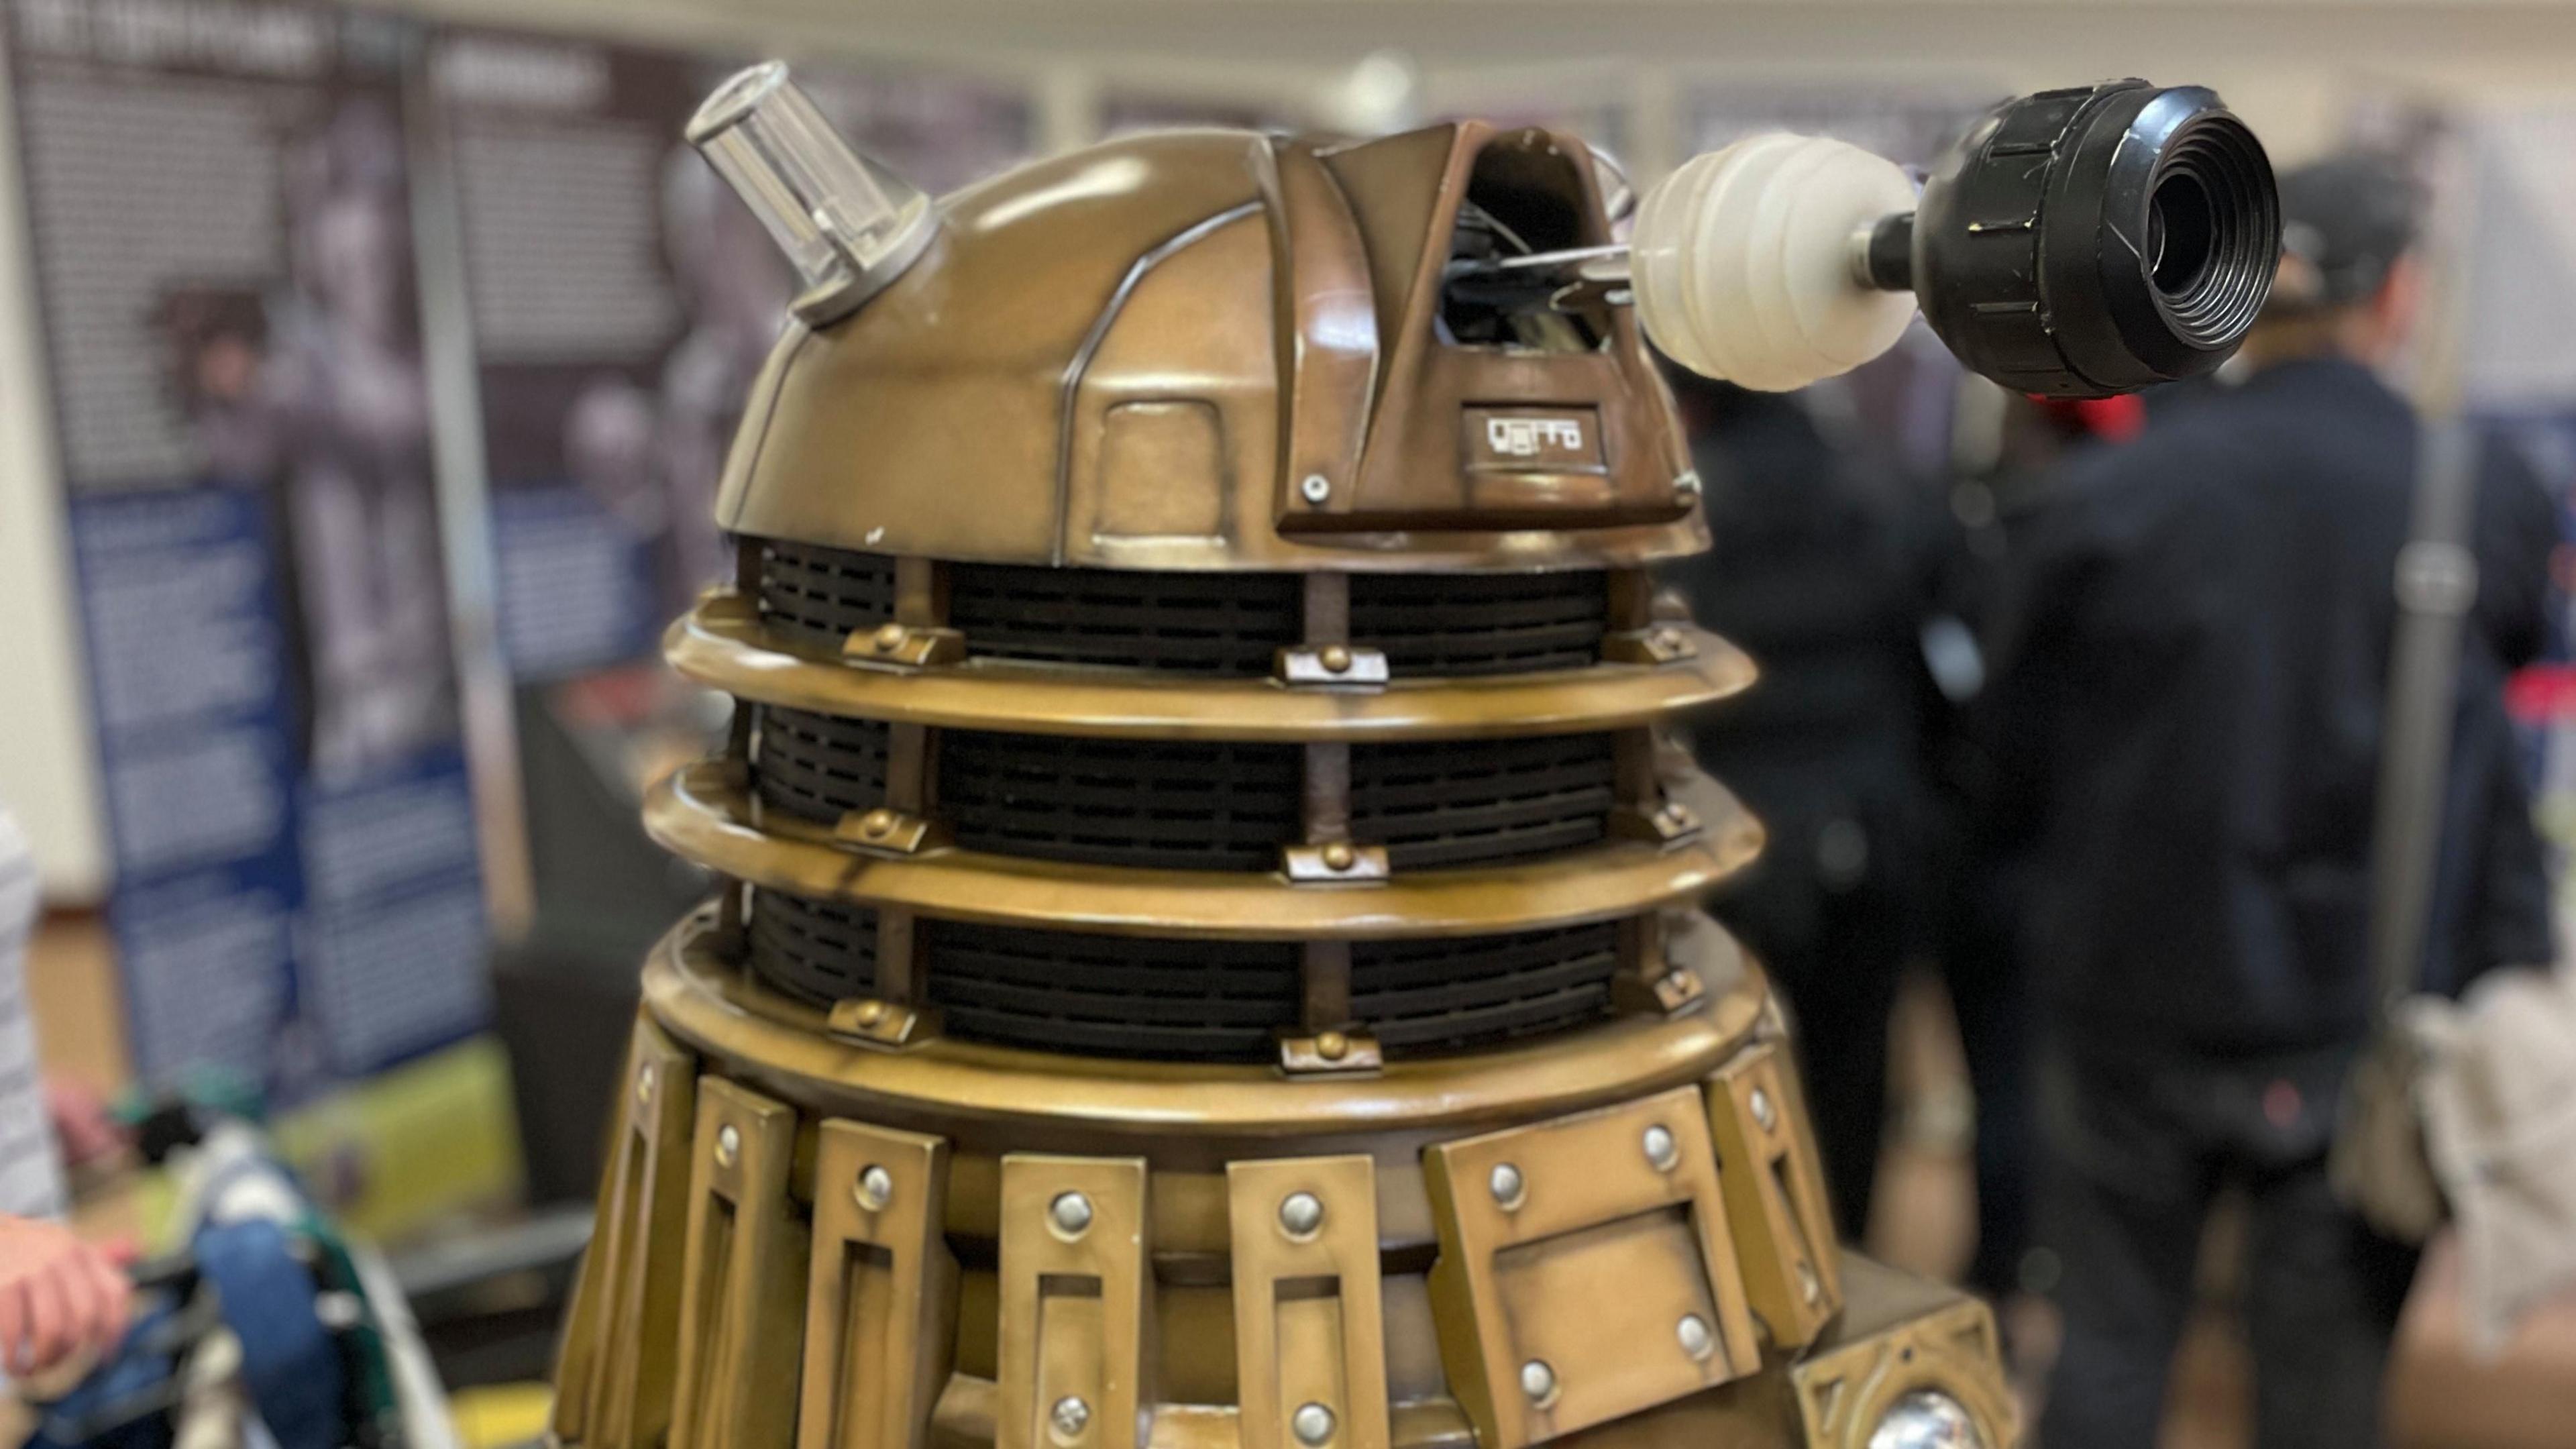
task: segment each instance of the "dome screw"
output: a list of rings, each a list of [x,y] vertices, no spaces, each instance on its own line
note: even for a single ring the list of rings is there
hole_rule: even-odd
[[[1313,1449],[1324,1444],[1331,1438],[1335,1425],[1335,1418],[1330,1409],[1320,1403],[1309,1402],[1299,1407],[1292,1416],[1291,1428],[1299,1442]]]
[[[1324,647],[1320,652],[1318,658],[1320,664],[1327,672],[1338,674],[1348,671],[1353,663],[1353,657],[1350,649],[1343,645],[1335,644]]]
[[[880,626],[874,633],[873,642],[875,649],[879,652],[891,651],[903,643],[907,632],[900,623],[889,622]]]
[[[1339,1031],[1328,1030],[1318,1034],[1314,1042],[1317,1055],[1328,1061],[1340,1061],[1348,1055],[1350,1044],[1347,1036]]]
[[[1679,1321],[1676,1328],[1678,1342],[1686,1354],[1693,1360],[1706,1360],[1714,1352],[1715,1340],[1709,1323],[1697,1314],[1686,1314]]]
[[[890,1202],[893,1191],[893,1181],[890,1174],[883,1166],[871,1164],[859,1174],[854,1187],[854,1197],[861,1208],[872,1212],[881,1210]]]
[[[1324,1217],[1324,1206],[1315,1194],[1301,1191],[1289,1195],[1282,1201],[1279,1211],[1279,1221],[1284,1231],[1292,1237],[1301,1239],[1312,1235],[1319,1229]]]
[[[1671,1131],[1660,1123],[1646,1127],[1641,1139],[1641,1145],[1648,1161],[1659,1171],[1669,1171],[1677,1164],[1680,1155],[1677,1141]]]
[[[1055,1227],[1067,1236],[1077,1237],[1084,1233],[1094,1220],[1094,1209],[1088,1197],[1079,1192],[1067,1192],[1056,1196],[1050,1205],[1050,1217]]]
[[[655,1087],[656,1075],[655,1067],[648,1063],[639,1067],[636,1076],[634,1091],[636,1100],[639,1105],[649,1103]]]
[[[1517,1208],[1525,1197],[1525,1182],[1522,1172],[1512,1163],[1500,1163],[1491,1170],[1488,1181],[1489,1191],[1494,1200],[1507,1211]]]
[[[1050,1411],[1050,1422],[1056,1436],[1066,1441],[1080,1437],[1088,1425],[1090,1410],[1088,1404],[1079,1396],[1067,1395],[1056,1401]]]
[[[1758,1125],[1766,1132],[1776,1127],[1777,1114],[1771,1098],[1763,1088],[1755,1086],[1749,1097],[1750,1111]]]
[[[882,1002],[874,1000],[860,1002],[854,1012],[854,1018],[857,1024],[863,1027],[874,1027],[883,1021],[887,1010]]]
[[[1300,483],[1300,494],[1309,504],[1320,505],[1329,498],[1331,491],[1330,479],[1320,473],[1310,473]]]
[[[735,1165],[739,1158],[740,1148],[740,1138],[737,1128],[730,1123],[720,1127],[715,1146],[715,1156],[719,1165],[729,1168]]]
[[[896,817],[890,809],[879,808],[870,811],[861,820],[861,832],[868,838],[882,838],[894,828]]]
[[[1327,868],[1336,872],[1348,871],[1355,865],[1357,858],[1354,848],[1346,841],[1332,841],[1323,846],[1320,855],[1321,861]]]
[[[1558,1386],[1552,1366],[1540,1359],[1531,1359],[1523,1364],[1519,1372],[1519,1383],[1526,1397],[1534,1403],[1543,1406],[1554,1399]]]

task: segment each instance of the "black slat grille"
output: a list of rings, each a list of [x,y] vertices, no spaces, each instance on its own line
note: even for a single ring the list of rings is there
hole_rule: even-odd
[[[1294,943],[1185,941],[1048,931],[923,920],[929,996],[954,1037],[1036,1050],[1168,1060],[1263,1062],[1275,1060],[1275,1035],[1298,1022],[1300,950]],[[1362,942],[1352,945],[1355,1013],[1393,1056],[1463,1050],[1578,1026],[1607,1013],[1619,946],[1615,922],[1562,929],[1453,940]],[[753,891],[748,936],[752,971],[771,986],[818,1005],[873,991],[876,940],[874,914],[770,891]]]
[[[847,811],[871,809],[883,804],[889,728],[881,721],[852,719],[764,705],[761,710],[754,745],[754,778],[758,797],[767,807],[828,825],[836,823]]]
[[[1281,848],[1302,838],[1302,764],[1297,746],[1244,743],[1129,741],[950,731],[939,736],[938,815],[959,845],[978,851],[1070,862],[1149,868],[1262,871],[1277,867]],[[1410,870],[1492,864],[1579,848],[1602,841],[1615,799],[1615,738],[1607,734],[1536,738],[1355,746],[1351,752],[1353,837],[1387,847],[1395,869]],[[884,803],[887,738],[884,723],[764,707],[753,753],[755,790],[766,807],[825,825]]]
[[[1393,677],[1460,677],[1578,669],[1597,663],[1607,624],[1608,590],[1602,573],[1590,572],[1500,575],[1426,574],[1353,575],[1350,592],[1350,631],[1353,642],[1384,650]]]
[[[940,737],[938,812],[959,844],[978,850],[1079,863],[1206,870],[1273,870],[1283,847],[1302,839],[1302,762],[1296,745],[1098,740],[956,731]],[[1394,868],[1411,870],[1499,863],[1577,848],[1603,840],[1616,793],[1615,738],[1607,734],[1544,738],[1363,745],[1352,747],[1352,834],[1359,841],[1387,845]]]
[[[1108,740],[949,731],[939,739],[938,812],[962,847],[996,853],[1135,867],[1254,871],[1275,869],[1282,846],[1300,836],[1302,760],[1296,745]]]
[[[963,1037],[1041,1050],[1191,1060],[1266,1060],[1273,1056],[1272,1028],[1296,1021],[1300,991],[1298,949],[1294,944],[1154,940],[937,922],[928,922],[929,993],[951,1033]]]
[[[1302,637],[1302,580],[1298,575],[1188,573],[958,564],[950,569],[950,622],[964,633],[970,654],[1062,664],[1165,670],[1208,676],[1259,677],[1272,673],[1276,652]]]
[[[1466,1049],[1573,1027],[1608,1013],[1611,981],[1618,964],[1618,924],[1600,924],[1496,937],[1355,943],[1353,951],[1353,1014],[1373,1029],[1388,1053]]]
[[[835,656],[853,631],[875,628],[894,615],[894,560],[884,556],[773,540],[762,542],[760,560],[760,606],[764,625],[791,644]]]
[[[839,906],[775,891],[753,890],[747,930],[750,963],[756,975],[792,995],[823,1006],[844,998],[874,995],[878,927],[873,909]]]
[[[1387,846],[1392,866],[1401,870],[1493,863],[1578,848],[1604,839],[1607,815],[1616,802],[1615,736],[1595,734],[1499,740],[1366,745],[1352,748],[1351,814],[1354,838]]]
[[[1284,573],[1192,573],[956,563],[949,567],[949,616],[974,656],[1068,665],[1171,671],[1205,677],[1261,677],[1272,673],[1277,651],[1303,638],[1303,575]],[[1607,620],[1607,589],[1600,571],[1538,574],[1353,574],[1350,579],[1350,634],[1355,645],[1382,650],[1397,677],[1455,677],[1575,669],[1597,662]],[[761,610],[772,628],[798,646],[835,653],[852,632],[882,623],[894,613],[894,562],[885,556],[769,540],[761,545]]]

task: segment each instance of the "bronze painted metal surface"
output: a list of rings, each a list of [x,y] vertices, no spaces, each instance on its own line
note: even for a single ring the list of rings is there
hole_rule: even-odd
[[[1307,147],[1229,131],[1136,136],[1018,170],[945,199],[943,229],[923,258],[852,318],[819,333],[792,327],[749,402],[749,430],[729,461],[718,517],[732,531],[910,556],[1142,568],[1412,570],[1571,567],[1672,558],[1705,546],[1705,526],[1675,483],[1689,469],[1676,427],[1626,318],[1606,349],[1556,353],[1438,346],[1432,323],[1459,199],[1480,163],[1504,192],[1552,186],[1575,239],[1603,234],[1586,148],[1570,138],[1463,123],[1373,142]],[[1477,470],[1461,459],[1461,403],[1595,419],[1603,461],[1595,468]],[[1297,423],[1283,453],[1283,411]]]
[[[1706,541],[1675,419],[1625,314],[1513,319],[1451,289],[1452,259],[1498,240],[1571,247],[1608,236],[1590,153],[1571,137],[1461,123],[1360,144],[1209,131],[1130,139],[1032,166],[946,199],[921,255],[841,321],[790,328],[751,399],[718,512],[741,542],[741,571],[670,630],[673,665],[738,702],[724,748],[651,793],[648,828],[722,884],[650,959],[597,1234],[559,1360],[555,1439],[602,1449],[1524,1449],[1539,1444],[1864,1447],[1883,1404],[1924,1389],[1955,1398],[1995,1449],[2013,1435],[1984,1308],[1840,1254],[1779,1015],[1759,966],[1693,903],[1759,851],[1761,827],[1662,730],[1753,682],[1744,655],[1653,600],[1643,565]]]
[[[1455,1395],[1486,1445],[1520,1449],[1731,1381],[1758,1368],[1759,1352],[1701,1093],[1685,1086],[1617,1106],[1435,1145],[1426,1151],[1426,1183],[1441,1230],[1442,1250],[1429,1278]]]

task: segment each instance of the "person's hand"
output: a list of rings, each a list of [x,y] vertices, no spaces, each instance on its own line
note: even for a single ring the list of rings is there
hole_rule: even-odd
[[[77,1353],[105,1354],[121,1339],[130,1318],[132,1283],[110,1253],[75,1236],[69,1229],[55,1222],[0,1215],[0,1369],[21,1380],[46,1372]]]
[[[121,1155],[129,1144],[124,1129],[118,1125],[105,1101],[89,1087],[63,1078],[48,1078],[45,1091],[58,1147],[68,1168],[104,1163]]]

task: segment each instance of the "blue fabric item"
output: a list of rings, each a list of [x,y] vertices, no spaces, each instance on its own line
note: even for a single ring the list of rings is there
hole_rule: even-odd
[[[316,1285],[308,1269],[291,1254],[286,1230],[267,1220],[202,1227],[191,1244],[200,1273],[217,1286],[223,1318],[243,1344],[245,1385],[261,1417],[281,1449],[335,1449],[342,1443],[343,1369],[335,1343],[315,1312]]]
[[[47,1425],[84,1421],[115,1403],[156,1391],[170,1378],[175,1365],[168,1355],[145,1354],[139,1349],[176,1311],[165,1301],[137,1312],[116,1355],[106,1359],[69,1394],[49,1408],[35,1435],[29,1440],[29,1449],[167,1449],[172,1440],[172,1425],[166,1415],[151,1414],[79,1444],[65,1443],[48,1434]]]

